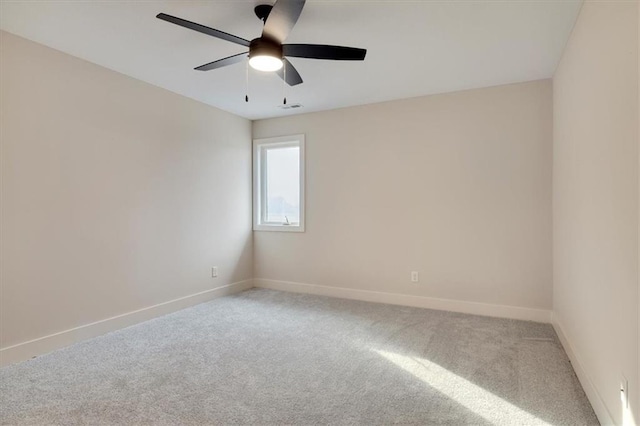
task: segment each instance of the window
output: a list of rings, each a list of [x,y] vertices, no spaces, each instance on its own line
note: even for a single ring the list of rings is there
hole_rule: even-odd
[[[257,139],[253,141],[254,209],[254,230],[275,231],[304,232],[304,135],[289,136],[263,139]]]

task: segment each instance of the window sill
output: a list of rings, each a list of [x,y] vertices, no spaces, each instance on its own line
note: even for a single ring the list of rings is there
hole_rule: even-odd
[[[279,232],[304,232],[304,225],[254,225],[253,231],[258,231]]]

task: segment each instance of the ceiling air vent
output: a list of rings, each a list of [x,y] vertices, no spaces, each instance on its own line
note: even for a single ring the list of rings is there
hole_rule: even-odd
[[[297,103],[295,104],[290,104],[280,105],[278,106],[282,109],[296,109],[304,107],[301,104]]]

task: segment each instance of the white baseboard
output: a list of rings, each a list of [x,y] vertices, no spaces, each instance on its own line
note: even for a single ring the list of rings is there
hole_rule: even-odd
[[[595,386],[583,366],[576,352],[575,352],[556,315],[553,315],[552,324],[560,340],[562,345],[572,364],[573,368],[598,419],[602,425],[613,425],[615,424],[605,404]]]
[[[148,307],[84,325],[35,339],[0,349],[0,366],[3,366],[30,359],[78,342],[145,321],[163,315],[220,297],[246,290],[253,287],[253,280],[245,280],[172,300]]]
[[[254,286],[257,287],[292,292],[313,294],[333,297],[373,302],[449,311],[471,314],[531,321],[547,323],[551,323],[551,311],[549,310],[490,304],[434,298],[402,294],[334,287],[266,279],[254,279]]]

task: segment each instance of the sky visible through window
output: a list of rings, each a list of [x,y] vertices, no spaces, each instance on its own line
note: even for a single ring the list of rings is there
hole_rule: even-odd
[[[267,194],[266,221],[269,222],[286,223],[288,218],[289,223],[299,223],[300,219],[300,194],[299,175],[300,171],[299,156],[300,154],[299,147],[288,147],[284,148],[271,148],[266,151],[266,190]]]

